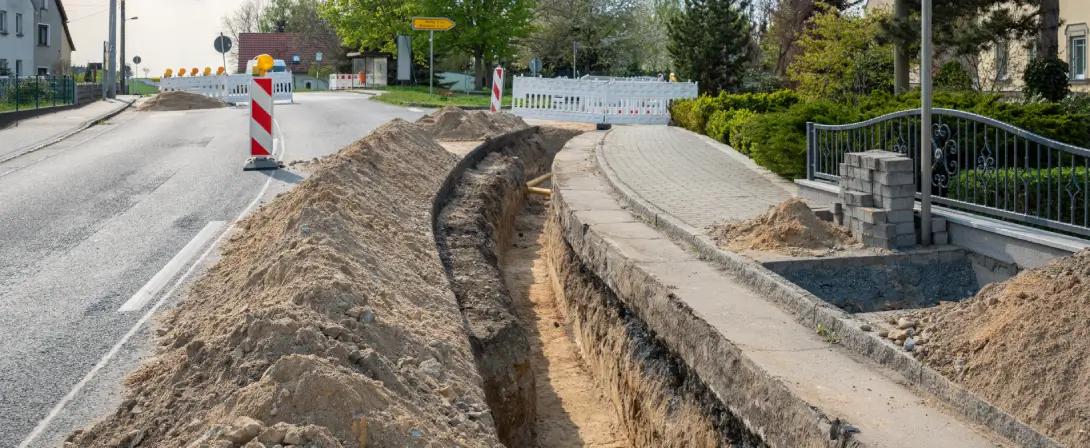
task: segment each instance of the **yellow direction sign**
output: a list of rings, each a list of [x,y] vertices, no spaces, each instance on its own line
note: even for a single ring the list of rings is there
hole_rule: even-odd
[[[412,17],[412,26],[414,30],[431,31],[446,31],[451,29],[456,26],[455,22],[448,18],[428,17]]]

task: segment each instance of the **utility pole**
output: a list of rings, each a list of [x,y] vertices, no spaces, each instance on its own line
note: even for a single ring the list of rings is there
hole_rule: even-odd
[[[932,156],[933,152],[932,137],[932,38],[932,0],[923,0],[921,11],[922,44],[921,53],[921,132],[920,165],[921,213],[921,246],[931,246],[931,202]]]
[[[116,42],[117,4],[117,0],[110,0],[109,28],[108,61],[108,70],[106,79],[107,85],[107,98],[116,98],[117,66]]]
[[[127,76],[125,68],[127,63],[126,56],[126,34],[125,30],[128,19],[125,10],[125,0],[120,0],[120,59],[120,67],[121,71],[120,84],[122,94],[127,94]]]

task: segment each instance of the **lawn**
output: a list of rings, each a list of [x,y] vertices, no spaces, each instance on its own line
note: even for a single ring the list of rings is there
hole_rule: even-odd
[[[431,107],[438,108],[449,106],[467,107],[465,106],[488,107],[491,102],[491,96],[483,94],[468,94],[456,92],[452,95],[427,94],[427,87],[413,86],[415,87],[386,87],[384,93],[375,98],[380,101],[396,105],[416,105],[422,107]],[[510,106],[512,100],[509,93],[503,97],[503,106]]]

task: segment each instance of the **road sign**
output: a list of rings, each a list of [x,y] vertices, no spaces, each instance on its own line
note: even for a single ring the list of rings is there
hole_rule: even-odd
[[[542,68],[542,61],[538,58],[535,57],[530,60],[529,68],[532,74],[535,75],[539,73]]]
[[[316,52],[315,60],[320,62],[321,61],[323,60],[323,53],[319,52],[317,54]]]
[[[448,18],[424,17],[414,17],[412,20],[412,26],[414,30],[429,31],[446,31],[451,29],[456,26],[455,22]]]
[[[142,60],[140,56],[134,56],[133,60],[134,64],[139,64],[143,61]]]
[[[214,47],[216,51],[222,53],[226,53],[230,51],[232,47],[232,42],[230,38],[226,36],[221,35],[215,39],[214,43]]]

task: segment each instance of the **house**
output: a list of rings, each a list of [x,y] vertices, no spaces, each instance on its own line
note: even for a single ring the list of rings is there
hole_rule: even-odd
[[[238,41],[238,60],[237,73],[245,73],[248,61],[262,54],[268,54],[274,58],[285,61],[294,79],[294,89],[328,89],[328,77],[321,79],[311,75],[311,67],[317,65],[316,57],[318,53],[323,53],[323,66],[331,67],[334,63],[333,56],[338,53],[337,38],[325,39],[310,37],[297,33],[240,33]]]
[[[1021,91],[1023,86],[1023,73],[1033,53],[1033,42],[996,42],[992,49],[977,57],[969,58],[963,62],[978,88],[989,91]],[[1059,0],[1060,11],[1059,46],[1058,57],[1070,64],[1069,82],[1072,91],[1090,92],[1090,71],[1088,71],[1088,45],[1090,18],[1090,0]],[[867,8],[892,8],[893,0],[869,0]],[[918,84],[918,72],[914,72],[911,77],[913,83]],[[936,71],[940,64],[937,60]]]
[[[33,73],[35,51],[33,26],[35,14],[35,7],[32,0],[0,0],[0,69],[6,68],[10,76],[23,76]]]
[[[68,28],[68,18],[61,0],[31,0],[36,6],[36,13],[34,17],[34,36],[35,54],[34,58],[35,74],[42,75],[61,75],[70,73],[71,54],[75,49],[71,34]]]

